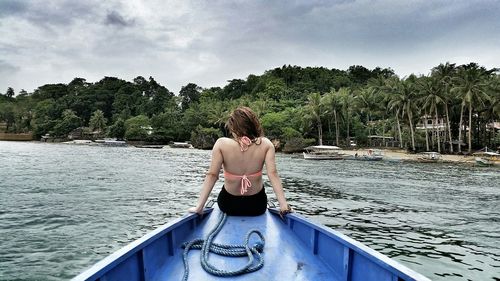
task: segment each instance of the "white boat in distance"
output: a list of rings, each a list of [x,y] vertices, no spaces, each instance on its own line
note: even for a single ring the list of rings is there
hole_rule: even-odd
[[[175,148],[194,148],[193,145],[187,142],[174,142],[170,144],[170,147]]]
[[[116,147],[127,146],[127,143],[124,141],[113,139],[107,138],[105,139],[95,140],[95,142],[101,145],[106,146],[112,146]]]
[[[440,162],[442,161],[441,157],[442,157],[440,153],[436,152],[421,152],[423,153],[419,153],[417,157],[417,161],[425,163],[433,163]]]
[[[304,148],[305,152],[303,152],[304,159],[313,160],[343,160],[345,155],[339,151],[341,151],[340,147],[334,146],[323,145],[319,145],[317,146],[311,146]]]
[[[358,153],[357,152],[354,156],[350,156],[345,159],[364,161],[382,161],[384,158],[383,151],[378,149],[368,149],[366,153],[362,155],[358,155]]]
[[[500,165],[500,154],[493,151],[488,151],[488,150],[487,146],[483,151],[479,151],[473,154],[475,157],[475,161],[477,165],[484,166],[489,166]]]

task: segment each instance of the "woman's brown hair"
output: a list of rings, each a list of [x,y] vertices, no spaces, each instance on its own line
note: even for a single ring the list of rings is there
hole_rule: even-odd
[[[252,140],[252,141],[256,141],[256,139],[263,136],[263,130],[260,123],[256,115],[250,108],[241,106],[235,109],[231,114],[226,124],[226,128],[238,138],[246,136]]]

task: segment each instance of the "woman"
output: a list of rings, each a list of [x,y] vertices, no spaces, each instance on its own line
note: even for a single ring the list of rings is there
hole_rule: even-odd
[[[211,163],[205,179],[202,188],[196,207],[190,208],[189,211],[201,214],[205,204],[219,176],[220,169],[224,168],[224,185],[218,196],[217,202],[221,210],[229,215],[240,216],[254,216],[263,214],[267,208],[267,198],[263,185],[262,170],[265,163],[267,174],[280,206],[281,214],[285,214],[291,211],[285,197],[281,182],[276,169],[274,146],[269,139],[265,138],[259,120],[253,111],[247,107],[239,107],[231,113],[226,125],[233,138],[219,138],[213,147]]]

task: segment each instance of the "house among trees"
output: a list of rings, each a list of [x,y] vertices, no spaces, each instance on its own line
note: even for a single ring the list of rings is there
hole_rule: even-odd
[[[422,116],[420,122],[416,124],[416,129],[422,131],[427,130],[428,133],[432,135],[432,137],[436,137],[436,133],[439,133],[440,139],[441,137],[441,142],[445,142],[446,133],[447,127],[448,129],[448,125],[446,122],[445,118],[440,117],[436,120],[437,119],[430,117],[432,116]]]

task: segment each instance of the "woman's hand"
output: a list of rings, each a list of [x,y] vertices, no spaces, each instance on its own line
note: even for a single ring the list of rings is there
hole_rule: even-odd
[[[192,207],[188,209],[188,212],[193,213],[197,213],[201,215],[203,212],[203,208],[196,207]]]
[[[290,205],[288,204],[284,204],[282,207],[280,204],[280,210],[279,215],[280,213],[281,218],[284,218],[285,215],[289,213],[293,212],[293,211]]]

